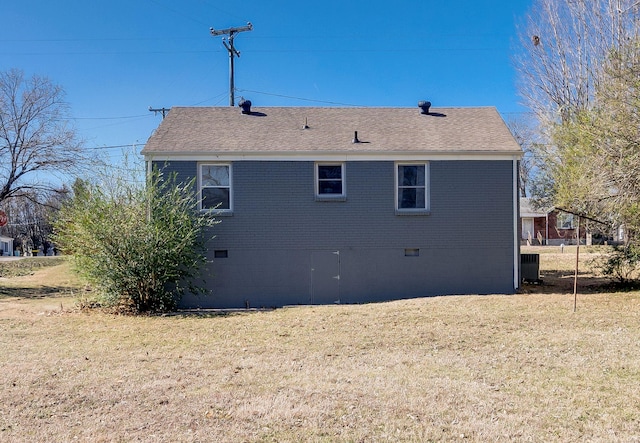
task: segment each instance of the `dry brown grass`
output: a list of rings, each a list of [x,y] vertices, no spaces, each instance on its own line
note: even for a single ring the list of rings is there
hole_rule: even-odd
[[[65,260],[58,257],[41,257],[23,259],[15,261],[0,258],[0,320],[10,316],[20,316],[24,313],[31,313],[35,312],[42,314],[56,309],[73,307],[77,299],[82,297],[83,291],[83,286],[71,272],[69,263]]]
[[[55,297],[50,310],[33,298],[6,297],[0,300],[0,405],[0,441],[134,441],[221,442],[446,441],[640,441],[640,292],[580,294],[577,313],[573,313],[573,296],[563,290],[554,294],[552,277],[558,281],[573,273],[562,255],[546,254],[542,259],[545,285],[525,288],[530,292],[513,296],[480,296],[440,297],[367,305],[302,307],[263,312],[153,317],[128,317],[60,310]],[[3,309],[7,304],[22,305],[21,311]],[[583,274],[581,285],[586,286],[588,275]]]

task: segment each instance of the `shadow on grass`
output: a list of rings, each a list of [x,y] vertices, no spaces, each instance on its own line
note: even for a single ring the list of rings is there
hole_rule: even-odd
[[[72,288],[65,286],[42,286],[40,287],[0,287],[0,300],[7,298],[15,298],[38,299],[62,297],[68,297],[72,292]]]
[[[529,294],[573,294],[574,290],[574,273],[569,271],[545,271],[541,273],[541,283],[523,283],[520,290],[521,293]],[[579,271],[577,281],[577,291],[580,293],[607,293],[620,291],[610,279],[601,277],[595,277],[592,273]]]
[[[252,308],[248,309],[239,308],[237,309],[183,309],[168,313],[159,314],[163,316],[191,317],[202,318],[223,317],[227,317],[252,314],[263,312],[273,311],[274,308],[257,309]]]

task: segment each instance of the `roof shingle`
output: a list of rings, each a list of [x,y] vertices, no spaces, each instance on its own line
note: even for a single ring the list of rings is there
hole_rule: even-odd
[[[435,153],[521,154],[521,150],[495,108],[446,108],[432,109],[429,115],[420,114],[420,108],[338,108],[316,107],[281,107],[253,108],[250,115],[242,114],[240,108],[224,107],[173,107],[148,141],[142,152],[145,156],[162,155],[236,154],[356,154]],[[354,131],[358,131],[359,143],[352,143]]]

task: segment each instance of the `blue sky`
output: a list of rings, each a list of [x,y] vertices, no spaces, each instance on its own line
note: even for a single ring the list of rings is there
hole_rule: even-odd
[[[240,96],[251,100],[255,106],[417,106],[418,100],[430,100],[434,107],[465,106],[496,106],[505,119],[524,110],[519,104],[510,57],[516,41],[516,24],[521,21],[532,0],[423,0],[369,1],[329,0],[316,1],[264,0],[129,0],[93,1],[61,0],[56,2],[36,0],[22,2],[3,0],[0,33],[0,69],[21,68],[27,75],[42,74],[65,88],[79,134],[90,148],[138,144],[138,152],[162,118],[148,111],[148,107],[195,106],[228,106],[229,58],[221,37],[211,37],[209,28],[239,27],[251,21],[255,29],[237,35],[235,45],[242,55],[236,62],[236,104]],[[118,150],[104,149],[116,157]]]

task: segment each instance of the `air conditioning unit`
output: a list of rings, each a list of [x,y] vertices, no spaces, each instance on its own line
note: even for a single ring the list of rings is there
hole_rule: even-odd
[[[539,271],[540,267],[539,262],[539,254],[534,254],[528,253],[526,254],[521,254],[521,278],[523,282],[532,283],[541,283]]]

